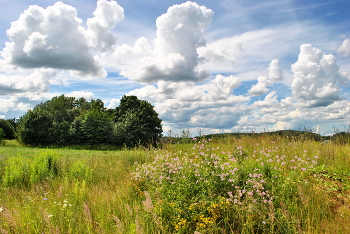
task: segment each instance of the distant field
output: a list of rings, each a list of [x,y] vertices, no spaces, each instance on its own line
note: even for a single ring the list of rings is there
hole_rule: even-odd
[[[219,138],[209,138],[195,139],[190,143],[163,144],[162,149],[135,149],[115,151],[99,150],[47,149],[22,147],[14,141],[6,141],[4,146],[0,146],[0,233],[253,233],[350,233],[350,145],[333,141],[327,142],[268,135],[263,135],[256,137],[243,136],[239,138],[229,135]]]

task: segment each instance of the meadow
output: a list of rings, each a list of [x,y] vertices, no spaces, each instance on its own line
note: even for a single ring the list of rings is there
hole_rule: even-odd
[[[251,137],[195,138],[189,143],[164,144],[160,149],[148,149],[140,148],[117,150],[92,150],[59,148],[55,149],[48,149],[24,147],[13,141],[5,141],[4,146],[0,146],[0,233],[197,233],[350,233],[350,145],[332,141],[326,142],[296,138],[263,136]]]

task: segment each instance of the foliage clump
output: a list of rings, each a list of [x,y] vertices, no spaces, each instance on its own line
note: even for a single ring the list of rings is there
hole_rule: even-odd
[[[0,119],[0,129],[4,130],[3,131],[3,139],[10,140],[12,140],[16,138],[15,133],[15,122],[14,120],[10,120]]]
[[[21,142],[27,145],[41,146],[54,145],[60,146],[75,145],[91,145],[106,144],[132,147],[140,145],[145,146],[156,145],[160,138],[162,133],[161,121],[158,116],[153,107],[148,101],[140,100],[135,96],[125,96],[121,99],[120,106],[114,109],[108,109],[104,107],[104,103],[100,99],[88,101],[83,98],[78,99],[61,95],[41,104],[37,105],[33,110],[29,110],[25,115],[20,118],[17,129]]]

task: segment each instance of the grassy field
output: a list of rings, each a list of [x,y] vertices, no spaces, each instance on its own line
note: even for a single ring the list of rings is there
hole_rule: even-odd
[[[0,146],[0,233],[197,233],[350,233],[350,144],[340,144],[336,142],[317,142],[305,140],[292,140],[282,137],[262,136],[237,138],[231,137],[216,139],[194,139],[192,144],[166,144],[160,149],[139,149],[115,151],[59,149],[44,149],[23,147],[13,141],[6,141],[4,146]]]

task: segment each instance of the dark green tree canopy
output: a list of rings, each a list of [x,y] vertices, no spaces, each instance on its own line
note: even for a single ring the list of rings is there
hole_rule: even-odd
[[[120,106],[114,109],[108,109],[104,107],[104,103],[100,99],[88,101],[83,98],[78,99],[61,95],[38,105],[20,118],[18,130],[20,139],[23,143],[33,145],[84,145],[103,144],[126,145],[132,147],[138,145],[155,145],[160,140],[162,132],[161,120],[159,118],[152,105],[148,101],[140,100],[135,96],[125,96],[121,98]]]
[[[127,146],[144,145],[155,145],[159,142],[162,135],[162,120],[158,116],[152,105],[148,102],[144,100],[140,100],[135,96],[123,96],[120,102],[119,107],[116,107],[115,116],[115,120],[117,124],[117,135],[125,137],[124,142]]]
[[[4,135],[4,139],[10,140],[15,139],[15,128],[13,123],[13,120],[10,120],[0,119],[0,127],[3,131]]]

